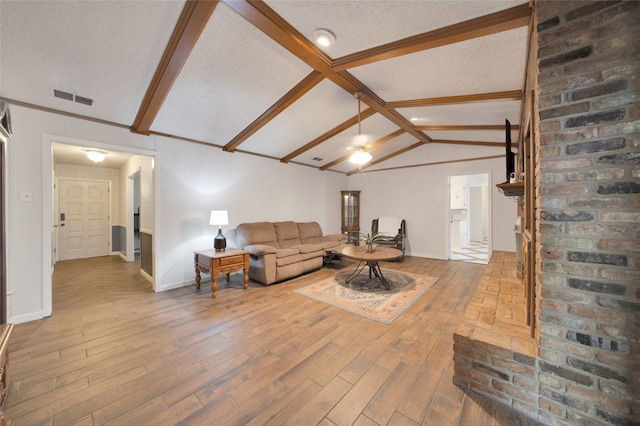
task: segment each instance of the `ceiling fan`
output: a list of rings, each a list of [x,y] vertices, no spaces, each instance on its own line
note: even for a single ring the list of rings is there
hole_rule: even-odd
[[[362,92],[355,92],[354,96],[358,101],[358,134],[353,139],[352,144],[346,149],[354,151],[349,158],[349,161],[356,164],[361,165],[371,161],[372,157],[369,151],[373,150],[374,145],[367,143],[368,139],[369,139],[367,135],[363,135],[361,131],[361,106]]]

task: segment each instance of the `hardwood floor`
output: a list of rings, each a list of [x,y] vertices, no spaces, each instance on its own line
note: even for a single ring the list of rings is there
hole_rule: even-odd
[[[234,275],[228,284],[221,279],[217,299],[212,301],[207,280],[199,291],[192,286],[156,294],[139,272],[139,262],[128,263],[115,256],[56,263],[53,281],[53,314],[50,318],[16,325],[10,345],[10,375],[14,384],[6,413],[11,425],[95,425],[102,424],[143,425],[204,424],[227,425],[527,425],[527,420],[500,406],[461,390],[452,384],[452,332],[485,265],[407,257],[400,263],[384,263],[384,267],[440,277],[439,281],[391,324],[385,325],[295,293],[295,289],[354,266],[351,261],[342,261],[296,279],[266,287],[250,281],[248,290],[243,289],[241,275]]]

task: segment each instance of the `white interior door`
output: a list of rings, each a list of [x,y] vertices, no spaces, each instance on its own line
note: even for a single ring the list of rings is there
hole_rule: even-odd
[[[60,260],[65,260],[109,255],[109,186],[108,182],[70,180],[60,179],[59,184],[59,208],[60,214],[58,218],[59,232],[59,252]]]

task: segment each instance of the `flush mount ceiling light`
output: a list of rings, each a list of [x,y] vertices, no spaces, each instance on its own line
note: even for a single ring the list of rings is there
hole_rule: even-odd
[[[350,156],[349,161],[352,163],[359,165],[359,166],[368,162],[372,159],[372,155],[368,151],[369,147],[364,144],[366,138],[362,134],[361,129],[360,104],[362,96],[362,92],[357,92],[353,95],[358,101],[358,134],[355,139],[356,141],[355,145],[358,149]]]
[[[314,37],[317,43],[321,46],[326,47],[330,46],[334,42],[336,38],[334,34],[330,30],[322,28],[314,30]]]
[[[106,153],[98,151],[87,151],[86,155],[88,159],[89,159],[95,163],[101,162],[105,159],[106,155]]]

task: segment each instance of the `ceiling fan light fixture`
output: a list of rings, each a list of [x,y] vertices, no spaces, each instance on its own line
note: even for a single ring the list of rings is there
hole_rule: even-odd
[[[372,155],[364,149],[360,149],[352,153],[349,159],[350,162],[359,165],[365,164],[370,161],[371,161],[372,157]]]
[[[86,155],[88,159],[94,162],[95,163],[101,162],[105,159],[106,155],[104,152],[94,151],[87,151]]]
[[[327,47],[333,44],[336,38],[334,34],[330,30],[322,28],[314,30],[314,37],[316,41],[320,46]]]
[[[362,92],[355,92],[354,96],[358,101],[358,113],[357,117],[358,121],[358,133],[354,140],[354,145],[359,147],[349,158],[349,162],[356,164],[360,166],[372,160],[372,155],[368,151],[367,147],[363,145],[366,140],[366,136],[362,134],[361,129],[360,104],[363,95]]]

